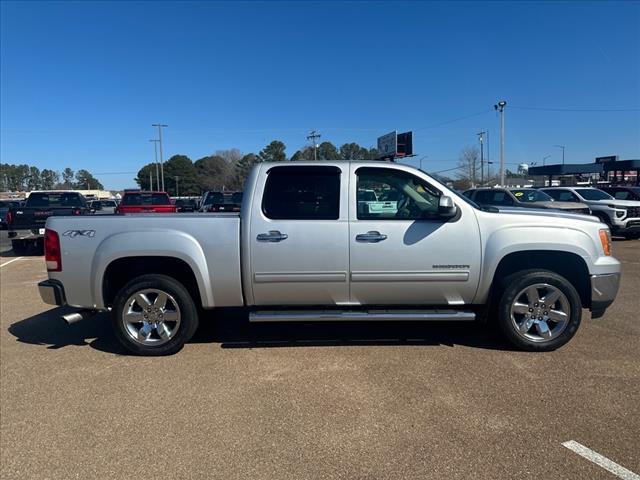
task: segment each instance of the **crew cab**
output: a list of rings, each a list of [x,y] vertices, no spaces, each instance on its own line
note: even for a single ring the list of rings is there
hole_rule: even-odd
[[[325,161],[321,162],[263,163],[254,166],[247,180],[241,213],[154,215],[49,218],[46,228],[45,257],[49,279],[38,284],[44,302],[73,307],[77,310],[63,317],[69,323],[86,318],[96,311],[110,310],[116,336],[127,349],[137,354],[160,355],[177,352],[197,329],[199,309],[243,308],[252,322],[335,321],[400,321],[415,320],[496,322],[507,339],[521,349],[544,351],[561,347],[573,337],[580,323],[582,308],[590,309],[594,318],[602,316],[617,294],[621,264],[612,256],[609,228],[591,216],[525,209],[510,212],[484,211],[417,168],[388,162]],[[359,208],[358,192],[373,190],[378,198],[395,198],[395,209],[387,211]]]
[[[66,215],[79,216],[89,214],[86,200],[80,193],[72,191],[35,191],[30,193],[23,206],[10,208],[6,216],[8,228],[8,236],[11,240],[14,253],[23,254],[31,247],[41,248],[45,231],[45,221],[52,216],[62,216]]]
[[[640,238],[640,201],[616,199],[609,194],[599,189],[588,187],[552,187],[540,189],[559,202],[571,202],[580,201],[587,204],[591,208],[593,215],[597,216],[603,222],[609,226],[614,235],[620,235],[626,238]]]
[[[122,200],[116,208],[116,213],[122,214],[141,213],[175,213],[178,209],[171,201],[169,196],[166,192],[156,191],[125,190]]]

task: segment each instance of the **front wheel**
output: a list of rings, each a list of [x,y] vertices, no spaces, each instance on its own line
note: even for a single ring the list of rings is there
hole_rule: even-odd
[[[581,300],[573,285],[565,278],[551,271],[539,270],[528,270],[515,273],[504,280],[504,289],[498,307],[498,322],[501,331],[510,342],[521,349],[531,351],[549,351],[557,349],[567,343],[577,332],[581,319]]]
[[[146,274],[133,279],[118,292],[114,301],[112,312],[112,321],[116,337],[125,348],[134,354],[151,356],[170,355],[180,350],[196,331],[198,324],[198,312],[192,297],[181,283],[166,275]]]

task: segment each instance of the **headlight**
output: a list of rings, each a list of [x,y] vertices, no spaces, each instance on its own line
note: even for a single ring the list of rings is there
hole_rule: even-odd
[[[611,254],[611,237],[610,230],[608,229],[600,229],[599,231],[599,235],[601,243],[605,256],[610,256]]]

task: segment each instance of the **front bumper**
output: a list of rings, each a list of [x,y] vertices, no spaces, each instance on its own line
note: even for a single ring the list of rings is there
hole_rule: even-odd
[[[634,219],[629,219],[619,224],[614,224],[612,227],[612,233],[633,233],[640,232],[640,219],[636,218],[632,218]]]
[[[599,318],[603,316],[605,311],[613,302],[618,292],[620,280],[620,273],[613,273],[609,274],[591,275],[591,306],[592,318]]]
[[[56,280],[46,280],[39,283],[38,287],[41,298],[46,304],[61,306],[66,305],[66,297],[62,283]]]

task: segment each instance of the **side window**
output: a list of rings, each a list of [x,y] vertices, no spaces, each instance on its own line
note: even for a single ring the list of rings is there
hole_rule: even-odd
[[[480,190],[476,192],[476,202],[483,205],[513,205],[513,199],[509,195],[502,191],[496,190]]]
[[[271,219],[286,220],[335,220],[339,218],[340,180],[340,170],[336,167],[317,167],[273,167],[268,173],[262,203],[262,209],[265,216]]]
[[[616,191],[614,194],[614,198],[621,200],[629,200],[630,192],[626,191]]]
[[[365,167],[357,170],[357,218],[362,220],[377,219],[396,219],[413,220],[438,217],[438,210],[440,193],[418,178],[408,173],[397,170],[385,168],[373,168]]]

